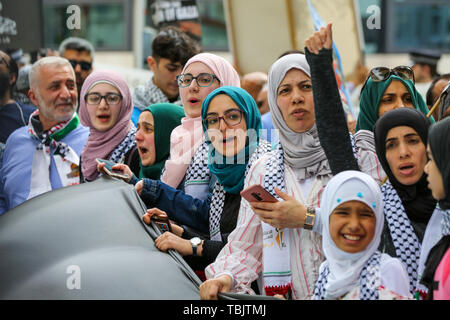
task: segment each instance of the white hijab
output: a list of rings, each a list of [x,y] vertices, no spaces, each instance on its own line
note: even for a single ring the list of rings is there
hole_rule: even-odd
[[[323,249],[326,260],[324,263],[329,265],[330,272],[326,287],[326,299],[336,299],[349,291],[359,284],[359,280],[362,269],[369,259],[375,252],[379,245],[384,222],[382,195],[379,187],[373,178],[366,174],[358,171],[344,171],[333,177],[326,186],[321,199],[322,204],[320,212],[323,223],[323,231],[322,235],[323,243]],[[330,236],[329,219],[332,212],[338,205],[353,200],[361,201],[371,208],[375,214],[376,218],[376,226],[373,239],[363,251],[356,253],[348,253],[338,248]]]
[[[299,179],[309,178],[317,175],[331,177],[331,171],[324,151],[320,144],[317,129],[315,124],[309,131],[301,133],[295,132],[288,127],[277,104],[277,91],[287,72],[292,69],[298,69],[302,71],[310,77],[310,69],[304,54],[289,54],[277,60],[271,67],[268,78],[268,100],[274,128],[279,130],[279,139],[283,149],[284,160],[294,169],[301,169],[299,172]]]

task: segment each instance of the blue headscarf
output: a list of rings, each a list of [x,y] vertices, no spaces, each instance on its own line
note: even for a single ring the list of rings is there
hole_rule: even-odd
[[[207,128],[203,122],[203,129],[205,133],[206,140],[209,145],[209,166],[210,172],[214,174],[218,179],[219,183],[222,184],[226,192],[234,194],[238,194],[243,189],[245,176],[245,172],[250,156],[256,149],[259,143],[261,124],[261,117],[256,103],[252,97],[243,89],[237,87],[227,86],[223,86],[211,92],[203,102],[201,113],[202,119],[206,118],[209,105],[213,98],[220,94],[224,94],[230,97],[244,113],[247,129],[247,135],[246,146],[237,154],[232,157],[226,157],[217,152],[212,145],[207,133]]]

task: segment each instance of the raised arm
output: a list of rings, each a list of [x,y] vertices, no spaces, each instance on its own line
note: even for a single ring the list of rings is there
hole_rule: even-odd
[[[305,55],[310,67],[312,85],[315,109],[315,119],[320,142],[328,159],[333,175],[346,170],[359,170],[358,164],[352,149],[348,127],[339,92],[332,64],[332,33],[331,24],[328,24],[326,28],[321,28],[321,30],[316,32],[305,41]]]

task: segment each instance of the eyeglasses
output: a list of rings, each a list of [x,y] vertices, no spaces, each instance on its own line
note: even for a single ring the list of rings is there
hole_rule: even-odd
[[[77,65],[80,65],[81,69],[85,71],[87,71],[91,69],[92,65],[93,64],[85,61],[69,60],[69,61],[74,69],[75,69]]]
[[[213,83],[214,79],[216,79],[220,82],[218,78],[215,75],[207,73],[201,73],[197,76],[195,77],[191,74],[187,73],[189,74],[181,74],[177,76],[177,83],[179,87],[184,88],[190,86],[191,82],[195,79],[199,87],[208,87]]]
[[[231,109],[226,111],[225,111],[223,116],[221,117],[220,117],[216,115],[210,115],[206,117],[207,118],[203,120],[204,125],[209,129],[219,129],[220,125],[220,120],[222,119],[229,126],[235,126],[241,123],[243,112],[242,110],[235,109]]]
[[[405,80],[411,80],[415,85],[414,71],[410,67],[406,66],[398,66],[392,69],[385,67],[376,67],[371,70],[368,77],[365,82],[360,92],[362,92],[366,85],[369,78],[371,78],[375,82],[381,82],[387,80],[391,75],[395,75]]]
[[[105,99],[105,102],[109,105],[116,105],[120,103],[122,99],[122,95],[115,93],[108,93],[105,95],[101,95],[98,93],[90,93],[85,95],[85,101],[89,104],[94,105],[98,105],[100,104],[102,99]]]

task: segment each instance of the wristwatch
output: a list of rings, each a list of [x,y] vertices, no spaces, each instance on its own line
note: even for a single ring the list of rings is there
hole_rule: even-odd
[[[314,225],[316,213],[315,212],[315,208],[310,206],[308,206],[306,211],[306,215],[305,222],[303,228],[308,230],[312,230]]]
[[[202,240],[198,237],[195,237],[190,239],[191,245],[192,245],[193,253],[194,256],[197,255],[197,247],[201,244]]]

